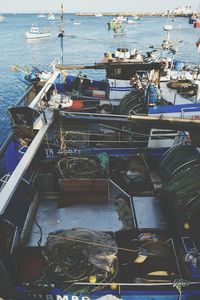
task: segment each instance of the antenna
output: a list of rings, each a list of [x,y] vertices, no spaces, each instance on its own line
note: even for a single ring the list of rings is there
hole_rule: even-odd
[[[63,45],[64,29],[64,21],[63,23],[64,19],[63,6],[63,4],[61,4],[61,17],[60,15],[61,19],[60,32],[58,36],[59,39],[60,37],[60,41],[61,55],[61,63],[63,66]]]

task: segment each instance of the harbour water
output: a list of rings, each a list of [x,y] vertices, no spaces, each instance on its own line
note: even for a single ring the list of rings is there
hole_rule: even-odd
[[[195,42],[200,38],[200,29],[194,27],[188,23],[188,18],[180,17],[166,18],[168,17],[144,17],[136,24],[127,25],[128,30],[125,36],[114,37],[113,32],[107,29],[107,23],[112,17],[106,16],[98,18],[94,16],[76,16],[73,14],[65,14],[64,19],[65,36],[64,41],[64,64],[92,64],[99,61],[104,52],[115,50],[117,47],[121,47],[142,49],[144,55],[149,49],[149,45],[160,46],[164,37],[163,26],[170,23],[174,28],[170,34],[172,40],[181,41],[176,58],[186,62],[199,63],[200,54],[195,46]],[[0,146],[9,132],[10,122],[7,113],[7,108],[17,103],[20,97],[26,89],[26,85],[21,82],[18,77],[18,73],[11,71],[16,64],[19,68],[35,66],[48,70],[52,61],[56,58],[60,58],[60,41],[57,37],[59,32],[59,23],[50,22],[43,18],[38,18],[38,14],[11,14],[6,16],[6,22],[0,23],[0,34],[1,38],[0,49],[0,103],[1,107],[0,112]],[[45,39],[31,40],[27,40],[24,33],[29,30],[32,24],[37,25],[41,28],[49,28],[51,32],[51,37]],[[104,74],[99,72],[94,75],[99,78]]]

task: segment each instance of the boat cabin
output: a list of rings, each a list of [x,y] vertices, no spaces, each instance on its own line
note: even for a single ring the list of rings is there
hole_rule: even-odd
[[[33,26],[30,28],[30,32],[33,33],[40,33],[39,27],[35,26]]]

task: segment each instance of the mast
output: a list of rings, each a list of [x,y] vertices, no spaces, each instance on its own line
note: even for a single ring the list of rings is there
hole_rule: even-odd
[[[63,6],[63,4],[61,4],[61,19],[60,32],[58,36],[60,38],[60,42],[61,56],[61,63],[63,66],[63,46],[64,30],[64,21],[63,23],[64,19]]]

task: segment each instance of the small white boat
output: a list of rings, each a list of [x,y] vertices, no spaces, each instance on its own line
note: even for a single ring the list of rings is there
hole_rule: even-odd
[[[54,21],[56,19],[54,14],[53,13],[49,13],[47,19],[49,21]]]
[[[61,21],[61,20],[60,16],[56,16],[52,13],[49,13],[48,17],[47,18],[48,21],[51,21],[55,23],[60,23]]]
[[[31,30],[25,33],[28,40],[29,39],[36,39],[49,37],[51,35],[50,31],[43,31],[38,28],[40,27],[34,26],[33,26],[29,29]]]
[[[0,15],[0,22],[2,22],[6,21],[6,17],[2,15]]]
[[[136,20],[132,19],[127,19],[127,23],[130,24],[137,24],[138,22]]]
[[[79,22],[75,22],[72,24],[76,25],[80,25],[82,23]]]
[[[39,14],[38,17],[41,18],[45,18],[47,16],[44,14]]]
[[[137,20],[136,21],[140,20],[140,17],[139,16],[135,16],[131,19]]]
[[[102,17],[103,15],[104,14],[98,13],[94,15],[97,17]]]

